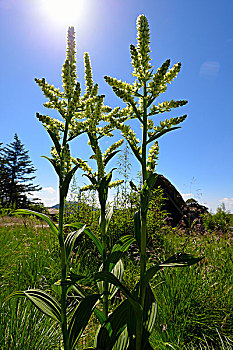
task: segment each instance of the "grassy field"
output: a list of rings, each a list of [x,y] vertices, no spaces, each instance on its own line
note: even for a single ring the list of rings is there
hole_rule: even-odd
[[[158,236],[150,253],[149,264],[159,261],[175,252],[182,251],[190,252],[198,256],[202,255],[206,257],[197,265],[181,269],[165,269],[160,272],[153,281],[153,288],[158,304],[158,312],[156,326],[151,338],[154,349],[231,349],[231,342],[233,331],[233,293],[232,234],[215,234],[197,235],[193,232],[186,235],[174,229]],[[46,290],[61,277],[58,273],[59,269],[58,247],[55,238],[46,226],[41,226],[41,222],[32,219],[13,221],[7,218],[1,218],[0,227],[0,281],[1,291],[0,300],[2,307],[0,319],[0,349],[34,350],[59,349],[60,333],[56,324],[45,317],[24,299],[15,299],[3,304],[4,298],[12,292],[29,288],[40,288]],[[137,263],[131,259],[131,253],[124,258],[125,270],[124,280],[129,287],[136,282],[139,273]],[[80,257],[72,259],[78,271],[89,270],[93,265],[93,259],[98,259],[91,251],[85,251],[85,264]],[[87,331],[83,344],[90,346],[92,333]]]

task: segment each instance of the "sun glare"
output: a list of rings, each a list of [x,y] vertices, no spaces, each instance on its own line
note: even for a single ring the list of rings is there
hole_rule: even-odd
[[[86,18],[85,14],[87,11],[87,0],[44,0],[43,3],[43,10],[46,14],[47,17],[48,15],[49,20],[55,22],[56,24],[67,25],[75,25],[76,21],[81,21],[85,16]]]

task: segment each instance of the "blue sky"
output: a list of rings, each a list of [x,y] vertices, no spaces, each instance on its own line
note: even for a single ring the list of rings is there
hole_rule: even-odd
[[[113,107],[121,104],[104,81],[103,76],[107,75],[132,82],[129,48],[130,43],[136,44],[136,19],[139,14],[145,14],[149,20],[151,35],[152,64],[156,69],[169,57],[173,65],[181,60],[182,66],[181,72],[159,101],[170,99],[187,99],[189,104],[165,116],[167,117],[188,114],[187,120],[183,123],[182,128],[161,138],[158,172],[166,176],[186,198],[193,196],[214,211],[223,201],[233,213],[233,139],[232,135],[233,125],[232,107],[233,77],[232,63],[233,59],[233,2],[229,0],[218,1],[151,0],[76,0],[56,1],[56,6],[52,8],[53,0],[0,0],[0,68],[1,78],[0,141],[5,144],[13,141],[14,132],[30,151],[30,156],[37,171],[37,182],[44,188],[39,195],[48,206],[57,203],[57,179],[53,170],[42,155],[49,155],[51,143],[46,132],[34,116],[36,112],[52,114],[43,107],[45,100],[39,88],[34,82],[34,78],[45,77],[48,82],[56,86],[61,87],[61,68],[64,62],[66,46],[66,33],[69,25],[75,25],[77,44],[77,63],[79,79],[83,87],[83,55],[86,50],[90,54],[95,82],[99,83],[101,93],[106,95],[106,103]],[[84,137],[72,144],[72,155],[88,159],[89,152]],[[132,159],[132,178],[136,173],[139,165]],[[104,141],[103,148],[107,147],[108,141]],[[137,125],[133,125],[136,131],[140,130]],[[78,178],[83,179],[78,172]]]

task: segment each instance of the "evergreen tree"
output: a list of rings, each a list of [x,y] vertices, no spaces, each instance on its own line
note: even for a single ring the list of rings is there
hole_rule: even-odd
[[[9,188],[9,176],[8,172],[6,168],[6,160],[3,154],[3,143],[0,143],[0,205],[4,205],[4,204],[6,201],[7,200],[6,195],[7,190],[5,189]]]
[[[14,136],[14,141],[6,146],[5,148],[0,147],[0,157],[1,163],[0,174],[1,178],[0,183],[1,188],[0,189],[1,201],[3,205],[7,205],[9,207],[21,208],[25,208],[29,206],[31,202],[28,198],[28,195],[31,195],[33,191],[38,191],[42,188],[38,185],[33,185],[33,181],[35,178],[34,174],[36,170],[33,165],[31,161],[27,151],[24,146],[19,139],[17,133]]]

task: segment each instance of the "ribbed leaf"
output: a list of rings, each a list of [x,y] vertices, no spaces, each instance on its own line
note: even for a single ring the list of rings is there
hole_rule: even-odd
[[[85,228],[83,232],[85,234],[91,239],[97,248],[101,256],[103,257],[103,248],[102,244],[98,239],[92,232],[89,228]],[[82,226],[83,228],[83,224],[81,223],[72,223],[65,226],[71,227],[78,228],[76,229],[81,229]]]
[[[111,271],[110,272],[115,276],[116,276],[121,282],[123,278],[124,268],[122,261],[123,260],[119,260],[115,265],[115,267],[113,264],[113,267]],[[112,284],[108,284],[108,292],[110,296],[110,300],[115,295],[118,289],[115,285]],[[97,282],[98,288],[101,295],[104,291],[104,285],[103,281],[99,281],[101,282]],[[99,271],[102,271],[103,266],[102,264]]]
[[[140,198],[141,196],[141,211],[143,212],[147,211],[149,203],[149,195],[156,181],[157,175],[156,173],[151,173],[148,178],[148,179],[144,181],[142,188]]]
[[[193,255],[186,253],[181,252],[174,255],[169,258],[160,264],[158,264],[148,269],[143,277],[142,283],[144,284],[148,283],[151,278],[161,269],[165,267],[184,267],[189,266],[195,264],[204,258],[205,257],[199,257],[197,258],[193,257]]]
[[[48,128],[47,127],[47,132],[48,132],[53,142],[57,152],[57,154],[60,154],[61,150],[61,147],[59,142],[55,133],[53,132]]]
[[[89,296],[88,295],[87,291],[79,285],[75,285],[74,287],[73,285],[73,291],[78,295],[84,298],[85,297]],[[94,309],[94,312],[99,321],[101,325],[106,321],[106,317],[104,313],[99,309],[96,306]]]
[[[113,347],[121,333],[123,332],[126,327],[129,303],[127,299],[120,304],[108,318],[107,320],[102,326],[99,330],[96,341],[96,346],[98,349],[105,350],[112,350]],[[125,339],[126,343],[129,340]],[[123,342],[124,339],[120,340]],[[128,338],[128,333],[127,336]]]
[[[135,242],[135,238],[131,235],[126,235],[124,236],[123,236],[116,242],[111,251],[111,252],[106,261],[104,268],[105,272],[107,269],[110,273],[116,263],[122,258],[124,254],[128,249],[130,245],[134,242]]]
[[[113,152],[108,155],[104,160],[104,165],[106,166],[109,161],[113,158],[115,154],[116,154],[121,150],[117,150]]]
[[[90,318],[94,308],[100,296],[99,294],[91,294],[93,295],[89,295],[83,299],[81,301],[75,311],[71,319],[68,329],[69,345],[72,350],[75,346],[80,337],[88,322]]]
[[[60,176],[60,169],[61,171],[60,167],[60,163],[59,165],[56,160],[52,158],[50,158],[46,156],[41,156],[46,159],[51,163],[55,170],[58,176]]]
[[[105,204],[107,200],[108,188],[112,178],[112,172],[114,169],[104,177],[101,180],[99,184],[98,192],[99,194],[99,200],[101,205],[105,205]]]
[[[35,306],[43,313],[60,323],[61,321],[61,308],[58,302],[48,294],[42,291],[36,289],[32,289],[30,290],[22,291],[18,291],[14,292],[8,296],[5,300],[6,301],[14,297],[27,297],[32,303]]]
[[[66,175],[65,179],[62,186],[62,192],[65,198],[67,195],[68,191],[70,182],[75,173],[79,167],[79,165],[75,165]]]
[[[157,303],[156,301],[153,293],[149,284],[146,290],[144,306],[143,311],[143,323],[145,331],[151,334],[154,327],[155,322],[156,318],[157,310]]]
[[[137,316],[141,315],[142,311],[142,308],[139,302],[135,299],[127,288],[111,273],[106,271],[101,271],[103,272],[99,272],[94,275],[94,279],[98,281],[102,281],[105,280],[109,283],[113,284],[120,289],[127,298],[134,310],[136,316]]]
[[[90,174],[83,174],[83,176],[89,177],[87,178],[91,181],[92,185],[96,185],[97,183],[97,182],[94,176]]]
[[[72,232],[68,234],[65,240],[66,257],[67,261],[67,263],[69,259],[74,246],[74,244],[79,235],[82,234],[86,227],[86,225],[85,225],[77,231]]]
[[[127,327],[124,328],[124,329],[118,337],[117,340],[114,345],[112,349],[115,350],[123,350],[127,349],[129,343],[129,339]]]
[[[34,215],[44,220],[49,226],[53,232],[54,233],[58,236],[58,230],[57,226],[53,223],[49,217],[44,214],[30,210],[24,209],[17,209],[17,210],[13,212],[13,214]]]
[[[108,211],[105,218],[106,220],[105,233],[107,234],[108,229],[110,222],[111,219],[113,214],[114,209],[113,205]]]

